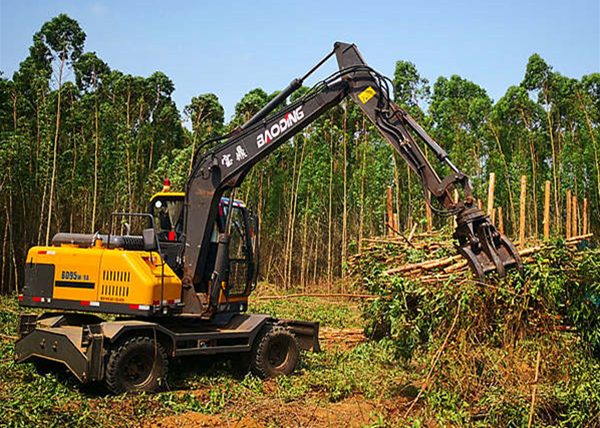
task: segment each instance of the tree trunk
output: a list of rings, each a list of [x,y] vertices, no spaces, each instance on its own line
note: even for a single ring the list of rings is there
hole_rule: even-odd
[[[549,129],[549,133],[551,142],[552,152],[552,168],[554,185],[554,189],[555,209],[556,213],[560,213],[559,204],[559,197],[558,193],[559,185],[557,174],[557,163],[556,150],[553,132],[553,127],[549,109],[549,104],[547,94],[545,87],[544,86],[543,92],[545,103],[545,110],[547,118]],[[556,221],[557,233],[560,233],[561,229],[560,215],[555,215]]]
[[[47,223],[45,245],[48,246],[51,227],[52,215],[53,200],[55,188],[57,155],[57,149],[59,136],[60,122],[61,97],[62,83],[62,75],[66,57],[66,50],[64,47],[61,59],[61,63],[59,71],[59,83],[57,105],[56,122],[55,137],[54,139],[53,154],[52,173],[51,180],[49,202]]]
[[[44,183],[42,195],[42,200],[40,212],[40,216],[38,226],[38,232],[37,245],[41,245],[42,241],[42,236],[44,227],[44,214],[45,210],[48,185],[50,170],[49,168],[46,168],[46,173],[44,179]],[[45,159],[49,159],[50,155],[50,144],[48,144],[46,150],[46,155]],[[46,100],[43,96],[43,102],[45,111],[47,111]]]
[[[314,234],[315,247],[314,252],[313,273],[313,283],[317,283],[318,262],[318,258],[319,254],[318,252],[320,239],[319,241],[319,234]],[[318,230],[318,224],[315,229]]]
[[[128,190],[129,212],[132,212],[132,208],[133,194],[132,185],[131,162],[131,143],[130,136],[131,138],[130,115],[130,110],[131,92],[129,89],[127,93],[126,112],[126,137],[125,145],[126,155],[127,183]]]
[[[69,233],[73,233],[74,228],[75,214],[73,204],[76,199],[74,190],[75,188],[75,179],[77,163],[78,158],[75,127],[71,131],[70,139],[72,139],[73,147],[73,160],[71,170],[71,181],[70,183],[71,203],[69,207],[70,214],[69,227]],[[71,96],[71,119],[75,125],[74,116],[74,101],[72,93]]]
[[[6,219],[3,237],[2,250],[2,270],[0,273],[0,293],[5,295],[8,291],[6,286],[4,285],[8,283],[6,280],[6,276],[5,272],[7,267],[6,262],[6,256],[8,239],[7,238],[10,219],[7,217]]]
[[[291,239],[293,227],[294,195],[294,186],[296,179],[296,171],[298,148],[298,144],[294,144],[294,155],[292,169],[292,177],[289,194],[290,195],[288,217],[288,222],[286,230],[286,235],[284,257],[284,285],[287,290],[291,282],[290,278],[291,274],[291,246],[292,248]]]
[[[328,271],[327,273],[329,285],[330,287],[333,279],[332,272],[333,265],[332,260],[332,210],[333,188],[333,177],[334,157],[333,136],[330,132],[330,168],[329,191],[328,220],[328,236],[327,259],[327,263]]]
[[[12,222],[9,222],[9,235],[10,247],[12,258],[12,262],[14,270],[14,283],[9,280],[8,285],[8,289],[9,293],[17,289],[18,285],[18,270],[15,251],[14,238],[14,226]],[[13,207],[12,192],[9,195],[9,204],[7,212],[7,219],[13,219],[14,217]],[[9,177],[12,182],[12,178],[9,173]]]
[[[296,213],[297,211],[298,194],[301,176],[305,154],[306,146],[309,144],[305,137],[298,166],[298,172],[296,177],[296,181],[295,188],[293,188],[293,195],[291,213],[292,216],[291,221],[291,226],[289,244],[289,254],[290,256],[288,260],[288,286],[290,286],[292,278],[293,256],[293,248],[295,232]]]
[[[94,172],[93,195],[92,209],[91,232],[95,234],[96,220],[97,199],[98,173],[98,149],[99,145],[98,114],[98,110],[97,77],[95,73],[93,75],[94,88],[95,106],[95,136],[94,159]]]
[[[307,246],[308,228],[308,212],[310,196],[310,184],[307,189],[306,203],[305,207],[304,220],[302,242],[301,272],[300,283],[302,285],[302,289],[305,290],[306,286],[306,277],[305,273],[307,261],[306,259],[308,254]]]
[[[513,222],[516,217],[515,212],[514,202],[514,198],[512,190],[510,184],[510,176],[509,167],[500,142],[498,133],[490,122],[490,128],[497,144],[498,148],[500,154],[505,168],[509,200],[510,214],[511,218],[508,221]]]
[[[395,152],[393,153],[394,171],[394,178],[396,186],[396,212],[398,219],[400,218],[400,191],[401,185],[399,175],[397,158]],[[401,228],[399,224],[396,225],[394,219],[394,215],[389,221],[391,226],[396,227],[399,231]]]
[[[362,130],[364,138],[363,147],[362,171],[361,178],[361,188],[359,221],[358,242],[358,251],[360,252],[362,246],[362,242],[364,231],[364,216],[365,194],[366,168],[366,161],[368,141],[367,133],[365,125],[365,118],[363,114],[362,126]]]
[[[347,140],[346,136],[347,118],[347,105],[344,110],[342,130],[343,161],[344,162],[343,169],[343,205],[342,228],[342,237],[341,260],[341,275],[343,279],[345,276],[345,268],[347,253],[347,219],[348,215],[347,204]]]

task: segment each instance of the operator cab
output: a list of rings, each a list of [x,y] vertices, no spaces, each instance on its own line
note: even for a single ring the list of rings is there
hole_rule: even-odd
[[[249,211],[244,203],[238,200],[234,200],[233,205],[234,210],[232,218],[230,233],[229,266],[229,279],[227,287],[230,300],[240,297],[245,297],[249,295],[256,282],[258,270],[258,240],[257,233],[258,225],[257,218]],[[181,279],[183,274],[182,267],[183,263],[182,259],[184,240],[184,215],[185,193],[181,192],[169,192],[170,188],[166,184],[162,191],[154,195],[150,200],[148,212],[154,216],[157,237],[159,241],[161,251],[166,262]],[[218,244],[218,235],[225,232],[226,220],[230,205],[230,198],[221,198],[218,209],[218,213],[212,231],[205,266],[197,293],[208,293],[208,287],[215,263]]]

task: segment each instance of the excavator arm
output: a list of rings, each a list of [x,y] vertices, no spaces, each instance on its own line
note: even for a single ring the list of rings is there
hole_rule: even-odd
[[[512,243],[499,233],[482,210],[478,208],[470,187],[468,177],[451,162],[448,155],[420,126],[407,112],[395,105],[389,92],[389,81],[366,64],[355,45],[338,42],[331,53],[300,79],[296,79],[251,119],[210,150],[197,157],[186,186],[185,237],[183,268],[184,302],[190,311],[199,310],[207,302],[194,302],[194,298],[186,299],[184,291],[197,289],[205,268],[206,254],[221,197],[226,190],[237,188],[254,165],[346,97],[352,98],[381,133],[422,181],[427,203],[431,205],[430,193],[442,208],[433,210],[457,216],[457,228],[453,236],[458,240],[457,250],[467,259],[469,265],[479,279],[483,280],[487,273],[496,272],[501,278],[509,267],[522,268],[522,263]],[[219,236],[217,256],[209,288],[209,301],[216,302],[221,291],[226,292],[229,236],[227,230]],[[332,55],[336,56],[340,70],[314,87],[300,99],[274,113],[308,76]],[[417,136],[439,159],[450,167],[452,174],[441,179],[433,168],[412,135]],[[462,192],[462,200],[454,201],[449,191],[457,186]]]
[[[334,48],[340,69],[357,69],[342,78],[350,85],[348,94],[360,107],[382,134],[422,180],[426,202],[438,213],[456,216],[457,224],[454,236],[458,241],[457,249],[466,259],[470,267],[480,281],[484,281],[485,275],[495,272],[501,277],[505,277],[507,268],[515,267],[522,272],[522,262],[517,251],[511,241],[501,235],[478,205],[473,195],[468,177],[452,163],[447,152],[438,145],[406,111],[396,106],[390,98],[385,79],[375,71],[367,67],[356,46],[337,42]],[[414,140],[409,129],[434,152],[439,160],[448,165],[452,173],[443,179],[439,177]],[[454,201],[449,191],[457,187],[462,193],[462,200]],[[443,210],[439,210],[432,206],[429,193],[437,199]]]

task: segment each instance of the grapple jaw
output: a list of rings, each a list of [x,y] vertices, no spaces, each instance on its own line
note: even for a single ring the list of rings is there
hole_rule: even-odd
[[[515,268],[521,273],[523,272],[523,264],[518,252],[511,241],[498,231],[484,212],[475,205],[464,209],[457,217],[457,227],[453,236],[458,242],[457,248],[460,254],[465,257],[471,270],[475,273],[479,281],[484,282],[487,275],[495,273],[501,278],[505,276],[508,269]]]

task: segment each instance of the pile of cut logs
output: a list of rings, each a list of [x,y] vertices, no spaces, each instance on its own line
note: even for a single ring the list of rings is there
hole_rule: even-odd
[[[361,258],[368,252],[373,256],[381,250],[384,244],[398,245],[407,251],[400,251],[401,255],[388,256],[379,254],[375,257],[389,267],[383,274],[390,275],[398,275],[413,278],[417,275],[422,282],[436,282],[448,279],[454,274],[468,272],[467,262],[453,249],[452,240],[433,233],[429,233],[421,235],[416,235],[410,240],[400,237],[391,237],[364,239],[361,252],[351,257],[348,264],[351,269],[356,266]],[[552,246],[548,241],[530,241],[531,246],[524,246],[518,250],[525,264],[533,260],[532,255]],[[566,240],[567,246],[574,246],[593,237],[592,233],[572,237]],[[410,248],[425,256],[427,260],[416,262],[409,262],[407,255]],[[449,252],[457,255],[448,256]]]

